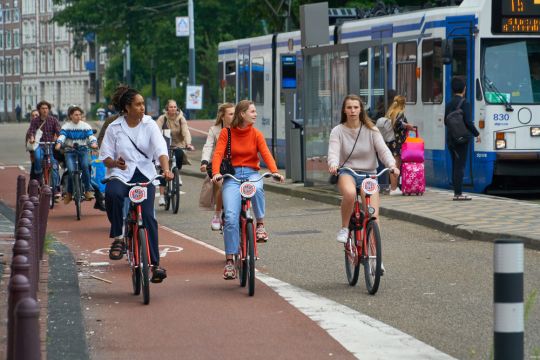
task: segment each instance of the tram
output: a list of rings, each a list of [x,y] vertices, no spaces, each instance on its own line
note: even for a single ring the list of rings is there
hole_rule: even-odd
[[[280,167],[284,166],[287,153],[287,129],[292,126],[303,126],[302,152],[303,164],[303,180],[306,186],[325,184],[327,179],[326,156],[330,131],[339,121],[342,98],[349,93],[359,94],[373,113],[390,89],[407,98],[406,115],[410,122],[418,126],[420,135],[425,140],[426,178],[428,185],[445,188],[451,186],[451,164],[444,123],[445,104],[452,98],[451,78],[461,75],[467,82],[467,98],[471,104],[475,125],[479,129],[481,142],[471,142],[464,180],[465,190],[477,192],[540,191],[540,0],[463,0],[460,5],[420,10],[399,14],[349,21],[328,28],[328,43],[312,47],[302,47],[300,31],[269,35],[219,43],[218,59],[221,101],[237,102],[242,99],[250,99],[255,102],[259,115],[258,127],[262,130]],[[285,93],[294,92],[293,120],[286,122]]]

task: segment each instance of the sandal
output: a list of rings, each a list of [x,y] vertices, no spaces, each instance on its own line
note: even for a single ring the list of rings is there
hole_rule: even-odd
[[[456,195],[453,197],[453,201],[465,201],[472,200],[472,198],[468,196],[464,195]]]
[[[122,259],[125,249],[124,241],[120,239],[115,239],[111,245],[109,252],[109,258],[112,260],[118,260]]]

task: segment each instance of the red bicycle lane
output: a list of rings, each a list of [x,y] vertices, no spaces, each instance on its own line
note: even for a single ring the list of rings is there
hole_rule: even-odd
[[[141,359],[156,356],[161,359],[213,359],[217,358],[298,359],[354,358],[351,354],[315,323],[261,282],[257,280],[255,297],[248,297],[246,288],[241,288],[237,281],[226,281],[221,278],[224,256],[211,248],[171,230],[160,227],[161,265],[167,268],[168,278],[161,284],[151,284],[151,297],[149,306],[142,305],[142,297],[132,295],[131,276],[125,260],[110,261],[107,254],[109,224],[105,214],[92,208],[93,202],[83,202],[82,221],[76,221],[74,205],[58,204],[50,213],[47,231],[68,247],[79,264],[79,283],[81,294],[81,303],[90,357],[94,359]],[[13,198],[5,202],[13,206],[15,196],[4,196],[7,190],[5,186],[0,189],[0,198]],[[5,184],[11,183],[6,177],[6,171],[0,171],[0,181]],[[15,180],[17,175],[10,174]]]

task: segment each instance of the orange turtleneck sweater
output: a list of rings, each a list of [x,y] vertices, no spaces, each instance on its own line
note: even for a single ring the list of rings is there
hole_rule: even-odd
[[[231,153],[232,165],[235,167],[249,167],[259,171],[260,165],[258,154],[259,152],[272,174],[278,171],[276,164],[266,144],[264,136],[259,130],[251,125],[245,128],[231,128]],[[223,128],[220,133],[214,154],[212,160],[212,170],[213,176],[219,174],[220,165],[222,160],[225,156],[228,138],[228,132],[226,128]]]

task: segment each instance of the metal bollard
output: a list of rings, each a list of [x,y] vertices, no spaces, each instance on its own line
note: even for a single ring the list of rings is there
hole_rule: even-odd
[[[34,179],[30,181],[29,186],[28,196],[31,197],[33,196],[38,197],[39,195],[39,182],[36,180]]]
[[[518,240],[510,240],[500,239],[495,241],[494,256],[494,360],[516,360],[524,358],[524,312],[523,295],[524,289],[523,282],[524,260],[524,246],[522,241]]]
[[[29,297],[27,297],[20,300],[16,305],[14,317],[15,321],[14,342],[14,359],[21,360],[40,360],[41,358],[39,316],[40,310],[37,301]]]
[[[47,227],[50,200],[53,195],[50,186],[43,186],[41,190],[39,206],[39,212],[40,216],[39,221],[39,258],[42,259],[43,255],[44,245]]]
[[[17,274],[10,279],[8,287],[8,332],[7,336],[8,340],[7,347],[7,360],[12,360],[17,359],[14,355],[15,333],[14,319],[15,311],[15,307],[21,299],[29,297],[30,286],[28,278],[22,275]]]
[[[26,182],[26,178],[24,175],[20,175],[17,177],[17,181],[16,206],[16,215],[15,219],[19,218],[22,206],[19,202],[19,200],[21,196],[26,194],[25,184]],[[14,235],[15,235],[16,229],[15,227],[14,231]]]
[[[11,277],[16,275],[19,274],[29,278],[30,270],[31,267],[29,262],[27,256],[21,255],[17,255],[12,259],[11,270]]]

